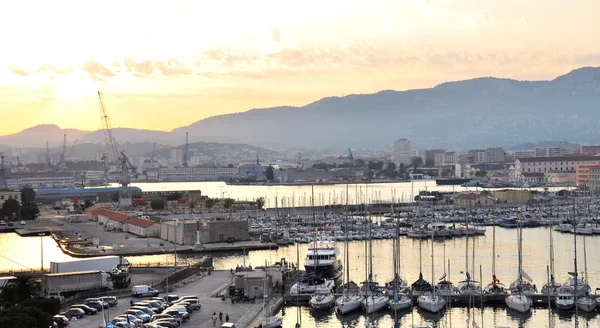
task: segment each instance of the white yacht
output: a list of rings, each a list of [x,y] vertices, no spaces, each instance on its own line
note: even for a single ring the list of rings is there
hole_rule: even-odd
[[[318,288],[311,298],[309,304],[312,309],[320,310],[325,309],[329,309],[333,307],[335,303],[335,298],[330,289],[322,287]]]
[[[363,301],[363,306],[368,314],[373,313],[379,311],[383,309],[388,305],[389,297],[383,294],[380,289],[375,289],[371,291],[367,291],[367,295]]]
[[[511,291],[510,295],[506,297],[505,301],[508,308],[517,312],[523,313],[527,313],[530,309],[532,305],[532,302],[531,298],[522,293],[518,291]]]
[[[336,279],[341,276],[343,269],[341,261],[338,258],[340,254],[339,250],[336,245],[335,241],[316,241],[311,245],[306,254],[306,258],[304,262],[304,266],[307,273],[313,273],[323,278],[332,279]]]
[[[411,308],[412,306],[412,299],[409,297],[404,293],[396,293],[393,298],[389,299],[388,304],[389,308],[393,311],[399,311]]]
[[[293,285],[290,289],[290,295],[295,296],[301,294],[312,294],[316,292],[318,288],[326,288],[330,290],[335,287],[335,283],[333,280],[320,278],[314,275],[308,275],[301,278],[299,282]]]
[[[423,309],[432,313],[436,313],[444,308],[446,302],[444,298],[438,295],[434,292],[430,292],[419,297],[417,301],[419,306]]]
[[[481,288],[479,282],[472,280],[471,279],[469,274],[467,271],[467,280],[461,281],[458,284],[457,289],[460,295],[479,295],[482,293]]]
[[[341,296],[337,299],[335,303],[337,311],[341,314],[346,314],[354,311],[358,309],[362,306],[363,297],[359,295],[351,295],[350,294]]]
[[[566,286],[562,286],[558,288],[556,297],[555,302],[557,309],[562,310],[570,310],[574,308],[575,304],[574,289],[570,287]]]
[[[594,298],[589,295],[583,295],[585,296],[578,297],[576,304],[577,308],[585,312],[591,312],[595,310],[597,306],[597,302]]]

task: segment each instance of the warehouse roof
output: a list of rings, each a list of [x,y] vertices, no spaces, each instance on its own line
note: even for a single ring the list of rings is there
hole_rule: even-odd
[[[102,187],[98,188],[54,188],[36,189],[36,195],[42,196],[43,195],[55,195],[59,194],[70,195],[74,194],[85,195],[95,194],[114,193],[119,191],[119,188],[115,187]],[[143,191],[138,187],[129,187],[130,191],[136,193],[140,193]]]

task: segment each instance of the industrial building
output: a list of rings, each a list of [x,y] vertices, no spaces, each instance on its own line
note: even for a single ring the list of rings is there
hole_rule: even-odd
[[[149,168],[146,172],[148,181],[196,181],[219,180],[232,178],[239,173],[239,169],[235,167],[163,167],[159,168]]]
[[[75,183],[75,178],[73,172],[19,172],[10,174],[6,177],[8,188],[19,189],[24,187],[39,188],[43,188],[47,187],[52,188],[61,188],[65,187],[70,188],[74,187]]]
[[[230,219],[223,219],[203,220],[176,220],[161,222],[159,231],[161,239],[183,245],[193,245],[197,243],[208,243],[225,242],[231,239],[238,241],[249,240],[248,224],[248,220]]]
[[[46,204],[49,204],[55,201],[62,200],[68,198],[77,198],[81,201],[87,199],[95,201],[99,201],[106,200],[110,201],[115,194],[118,193],[120,188],[104,187],[98,188],[68,188],[60,189],[62,188],[36,189],[36,201]],[[137,187],[128,187],[133,197],[142,197],[142,190]]]
[[[21,192],[19,191],[4,191],[0,190],[0,208],[4,202],[9,199],[15,199],[21,202]]]

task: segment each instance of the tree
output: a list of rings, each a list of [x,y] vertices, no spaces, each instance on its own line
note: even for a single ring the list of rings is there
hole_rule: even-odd
[[[406,168],[403,162],[398,165],[398,175],[403,178],[406,178],[406,174],[407,174]]]
[[[435,163],[433,159],[427,159],[425,162],[425,167],[434,167],[435,165]]]
[[[475,176],[481,178],[485,178],[487,175],[487,171],[483,170],[478,170],[475,174]]]
[[[13,327],[18,328],[25,327],[30,328],[28,327],[46,328],[52,325],[53,320],[51,314],[43,311],[39,308],[32,306],[22,306],[18,305],[3,310],[0,314],[0,327]],[[24,325],[18,325],[18,326],[13,323],[15,321]]]
[[[161,198],[151,199],[150,205],[153,210],[164,210],[165,208],[165,201]]]
[[[266,171],[266,177],[267,181],[274,181],[274,171],[272,166],[270,164]]]
[[[111,194],[111,201],[114,202],[118,202],[119,200],[119,192],[114,192],[116,193]]]
[[[397,170],[396,169],[396,164],[393,162],[389,162],[387,165],[387,169],[393,171]]]
[[[215,205],[216,204],[216,200],[211,198],[206,198],[204,202],[205,207],[210,211]]]
[[[227,210],[229,211],[230,216],[231,218],[231,212],[233,204],[234,206],[235,200],[231,198],[226,198],[224,201],[223,207]]]
[[[173,192],[175,193],[168,194],[166,197],[167,200],[170,201],[176,201],[182,198],[183,196],[183,194],[178,192]]]
[[[16,215],[18,214],[20,209],[20,205],[18,201],[12,198],[8,198],[10,199],[5,200],[2,206],[2,212],[5,217],[10,217],[14,214]]]
[[[20,212],[21,218],[27,220],[32,220],[36,219],[40,212],[38,206],[34,204],[26,204],[21,207]]]
[[[364,167],[365,165],[365,161],[362,159],[357,159],[354,161],[354,165],[358,167]]]
[[[265,200],[264,197],[260,197],[256,199],[256,204],[259,209],[262,209],[263,208],[265,204]]]
[[[28,204],[35,204],[36,194],[35,190],[31,188],[26,187],[26,188],[21,189],[21,201],[23,205]]]
[[[192,211],[196,206],[197,205],[196,201],[192,200],[190,200],[188,204],[188,206]]]
[[[423,166],[423,160],[421,157],[415,156],[416,157],[412,157],[411,160],[410,167],[413,167],[415,172],[417,171],[419,167]]]
[[[55,298],[36,297],[34,298],[26,299],[19,305],[24,306],[29,306],[38,308],[44,312],[48,313],[52,315],[59,313],[61,306],[60,301]]]
[[[84,201],[84,208],[88,208],[94,205],[94,202],[91,200],[87,199],[85,200]]]

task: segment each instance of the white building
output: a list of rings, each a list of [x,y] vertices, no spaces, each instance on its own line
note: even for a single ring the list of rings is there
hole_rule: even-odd
[[[504,148],[500,147],[493,147],[489,148],[486,148],[485,153],[485,162],[488,163],[504,163],[505,161],[505,152]]]
[[[410,165],[411,159],[411,152],[410,141],[407,139],[399,139],[394,142],[394,163],[398,166],[401,162],[405,165]]]
[[[73,172],[21,172],[19,173],[15,173],[7,176],[7,181],[9,188],[18,189],[25,187],[40,188],[54,188],[73,187],[75,183],[75,178]]]
[[[170,168],[163,167],[159,168],[146,169],[147,177],[149,181],[200,181],[215,180],[232,177],[239,173],[239,169],[236,167],[190,167],[185,168],[183,167],[176,167]]]
[[[515,175],[517,179],[523,178],[523,175],[529,173],[542,173],[542,174],[554,172],[575,172],[576,170],[577,164],[596,164],[600,163],[600,156],[582,155],[571,155],[573,156],[553,157],[544,157],[522,158],[518,158],[515,162]]]
[[[436,166],[440,166],[453,165],[457,163],[458,163],[458,157],[455,152],[443,152],[445,153],[441,153],[435,154],[434,158],[434,162]]]
[[[582,153],[582,146],[558,146],[556,147],[540,147],[536,148],[534,152],[536,157],[557,157],[578,154]]]
[[[1,191],[0,189],[0,208],[4,202],[9,199],[14,199],[19,201],[20,204],[21,202],[21,192],[19,191]]]
[[[175,148],[173,149],[171,149],[171,157],[170,159],[171,163],[175,164],[176,165],[181,165],[183,161],[183,153],[181,149]]]

